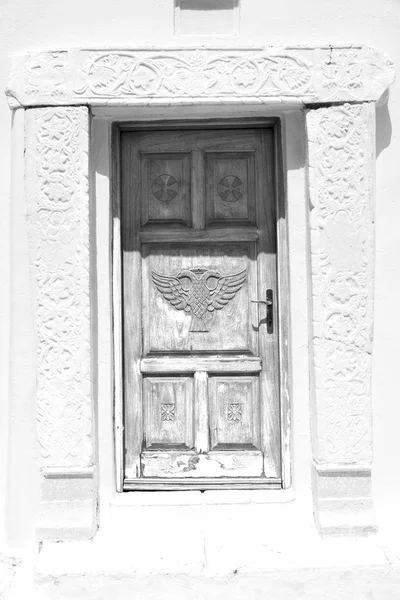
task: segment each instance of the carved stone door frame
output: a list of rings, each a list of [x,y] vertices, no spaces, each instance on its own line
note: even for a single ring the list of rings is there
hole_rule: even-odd
[[[7,95],[12,109],[25,111],[25,182],[36,334],[36,387],[37,429],[41,452],[42,505],[46,508],[47,526],[39,524],[41,537],[91,536],[96,522],[97,493],[94,384],[91,353],[95,316],[91,314],[90,287],[89,125],[91,107],[107,107],[117,115],[118,107],[130,107],[135,114],[144,106],[154,106],[167,117],[170,106],[253,105],[278,112],[287,105],[305,109],[308,150],[308,179],[310,246],[308,259],[310,264],[311,382],[312,439],[315,513],[320,531],[370,531],[373,527],[371,484],[372,442],[371,363],[373,318],[375,103],[394,79],[394,66],[387,57],[368,47],[301,47],[294,48],[176,49],[72,50],[40,53],[16,58]],[[74,498],[85,508],[62,530],[65,509]]]

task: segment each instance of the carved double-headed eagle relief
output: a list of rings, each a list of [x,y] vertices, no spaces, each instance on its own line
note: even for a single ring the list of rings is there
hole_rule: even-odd
[[[162,295],[175,309],[184,311],[191,314],[192,319],[190,332],[208,332],[209,328],[206,321],[207,313],[212,313],[216,310],[220,310],[231,300],[242,287],[247,278],[246,269],[230,275],[222,276],[218,271],[204,268],[195,268],[181,270],[176,276],[163,275],[154,271],[151,272],[153,281],[157,289]]]

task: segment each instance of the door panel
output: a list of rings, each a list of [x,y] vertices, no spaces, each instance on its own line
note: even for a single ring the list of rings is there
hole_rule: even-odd
[[[189,449],[194,447],[193,424],[193,377],[145,377],[143,381],[143,398],[145,435],[143,447],[146,449],[179,447]]]
[[[190,179],[191,163],[190,154],[184,154],[166,153],[160,154],[142,153],[140,157],[141,163],[141,193],[142,225],[162,223],[173,223],[190,225],[191,215]]]
[[[260,449],[260,419],[258,386],[259,382],[257,376],[248,376],[244,377],[230,375],[209,377],[210,424],[211,442],[211,449],[219,450],[226,449]]]
[[[276,328],[267,331],[266,289],[272,289],[276,296],[276,219],[275,215],[273,135],[270,129],[144,131],[125,131],[121,133],[123,311],[124,331],[125,480],[129,486],[152,489],[168,481],[181,487],[197,485],[240,485],[244,481],[260,485],[279,481],[281,476],[278,359],[278,338]]]
[[[257,354],[257,336],[255,330],[257,323],[257,308],[249,302],[256,297],[257,272],[254,257],[254,247],[243,245],[216,244],[211,248],[204,244],[157,245],[143,245],[142,281],[143,299],[143,325],[144,355],[150,352],[194,352],[240,351]]]
[[[237,222],[251,224],[255,222],[255,197],[254,174],[254,152],[243,153],[227,152],[214,153],[206,152],[205,158],[206,201],[207,205],[207,223]]]

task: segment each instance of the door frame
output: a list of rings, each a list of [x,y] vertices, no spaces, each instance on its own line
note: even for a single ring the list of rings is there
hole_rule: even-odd
[[[122,271],[121,248],[121,172],[120,135],[122,131],[164,130],[185,129],[216,129],[271,128],[273,132],[274,148],[275,195],[277,246],[277,305],[279,368],[280,425],[281,441],[281,465],[282,479],[281,483],[264,482],[255,483],[244,479],[236,482],[208,481],[186,481],[180,484],[175,482],[155,484],[155,489],[206,489],[224,489],[288,489],[291,485],[291,429],[290,425],[291,403],[291,384],[289,334],[290,329],[289,294],[289,267],[286,190],[284,173],[281,119],[277,117],[263,118],[228,118],[208,119],[164,120],[116,122],[112,123],[111,142],[111,174],[110,189],[112,209],[111,251],[112,255],[112,304],[113,338],[114,392],[114,442],[117,492],[141,490],[140,480],[131,488],[124,484],[124,411],[123,386]],[[145,482],[145,488],[149,490],[149,484]]]
[[[24,344],[31,327],[37,340],[47,326],[49,295],[43,296],[43,272],[56,266],[55,277],[46,282],[50,290],[67,276],[76,316],[67,326],[68,339],[44,339],[45,352],[39,350],[32,339],[27,352],[33,384],[28,376],[21,384],[19,344],[11,349],[11,373],[25,399],[15,410],[24,423],[28,413],[38,441],[40,470],[29,473],[31,484],[41,489],[41,514],[35,524],[40,539],[91,538],[97,528],[99,495],[104,495],[104,487],[99,485],[98,474],[104,461],[110,468],[104,478],[111,484],[112,449],[101,452],[98,427],[111,405],[112,388],[98,391],[98,327],[96,278],[97,256],[101,256],[108,270],[111,246],[96,247],[96,232],[107,233],[96,218],[97,192],[108,206],[108,149],[113,121],[216,116],[282,116],[285,154],[284,166],[291,217],[305,219],[304,229],[290,232],[292,278],[297,278],[300,265],[308,281],[308,303],[304,296],[304,280],[299,278],[290,296],[303,303],[291,309],[300,315],[290,335],[296,340],[298,324],[306,341],[292,344],[293,364],[292,375],[300,405],[294,430],[298,431],[303,411],[309,411],[310,429],[305,441],[302,433],[295,434],[301,453],[292,468],[300,472],[303,489],[311,489],[317,526],[322,533],[365,533],[375,530],[372,489],[373,435],[372,370],[375,221],[376,107],[386,105],[387,93],[395,78],[395,65],[385,53],[366,45],[311,45],[306,43],[299,46],[171,47],[68,48],[15,55],[6,94],[12,113],[12,204],[16,214],[17,248],[32,276],[23,278],[26,294],[21,294],[21,277],[14,280],[18,326],[33,310],[33,319],[24,330]],[[50,234],[40,219],[52,193],[52,181],[48,176],[48,146],[71,178],[63,196],[70,209],[61,227]],[[349,329],[332,338],[332,312],[322,291],[332,292],[336,280],[355,279],[364,300],[362,314],[347,297],[339,301],[354,320]],[[344,187],[350,185],[355,175],[364,185],[354,191],[342,216],[347,224],[345,237],[327,236],[335,216],[335,187],[329,184],[338,175]],[[343,410],[342,399],[350,382],[355,385],[360,376],[365,383],[363,403],[356,403],[350,413]],[[334,364],[350,351],[352,370],[346,379]],[[54,414],[54,389],[60,382],[59,397],[66,411],[61,418]],[[346,340],[362,331],[361,345],[349,345]],[[60,371],[59,356],[68,357],[71,369]],[[15,484],[23,497],[27,485],[25,476]],[[54,266],[54,242],[64,249]],[[249,69],[256,76],[251,84],[240,75]],[[107,352],[105,381],[113,375]],[[100,160],[106,177],[91,170]],[[71,278],[71,258],[79,268]],[[143,69],[147,74],[146,81],[136,79]],[[359,218],[355,224],[350,215],[355,209]],[[364,260],[348,261],[355,253]],[[30,239],[23,246],[20,235]],[[100,128],[91,120],[102,120]]]

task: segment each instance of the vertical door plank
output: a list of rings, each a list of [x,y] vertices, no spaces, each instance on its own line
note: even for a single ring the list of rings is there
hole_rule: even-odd
[[[277,302],[277,317],[279,321],[279,362],[280,410],[281,420],[280,424],[281,444],[282,486],[285,489],[290,487],[292,482],[291,471],[290,400],[290,390],[291,386],[289,349],[288,345],[290,326],[290,305],[289,300],[290,296],[289,281],[289,253],[287,228],[288,224],[286,216],[287,212],[282,158],[282,145],[280,128],[277,127],[274,143],[275,192],[277,211],[277,285],[278,289]]]
[[[280,417],[278,361],[277,282],[276,273],[276,214],[274,188],[274,147],[272,130],[268,129],[258,133],[259,139],[259,150],[257,154],[257,208],[260,233],[258,248],[259,292],[259,300],[266,300],[266,289],[273,289],[273,333],[268,333],[266,324],[267,308],[265,304],[259,304],[259,322],[260,326],[259,345],[259,350],[263,365],[263,369],[260,376],[262,442],[264,455],[264,471],[266,477],[281,477]]]
[[[132,136],[123,133],[121,137],[122,169],[122,255],[124,316],[123,323],[124,347],[124,393],[125,427],[124,433],[126,450],[125,461],[125,477],[132,479],[140,477],[140,454],[142,447],[143,432],[142,419],[142,392],[140,366],[141,350],[141,312],[142,308],[140,275],[141,271],[141,256],[138,232],[140,220],[140,180],[139,176],[140,168],[139,152],[135,149]]]
[[[112,203],[112,231],[114,252],[112,254],[112,273],[113,315],[113,339],[114,349],[113,353],[114,367],[114,410],[115,426],[114,431],[116,466],[116,487],[118,492],[123,492],[124,468],[124,420],[123,413],[124,409],[123,394],[124,387],[123,380],[123,345],[122,324],[123,314],[122,291],[122,275],[121,254],[122,250],[121,229],[121,203],[120,176],[121,162],[120,130],[114,127],[112,133],[113,160],[112,165],[112,187],[111,191]]]
[[[204,168],[204,157],[203,152],[199,149],[195,148],[192,152],[192,221],[194,229],[204,229],[205,225],[205,191]]]
[[[209,449],[209,425],[208,402],[208,375],[206,371],[197,371],[194,376],[195,384],[195,448],[198,453],[207,453]]]

